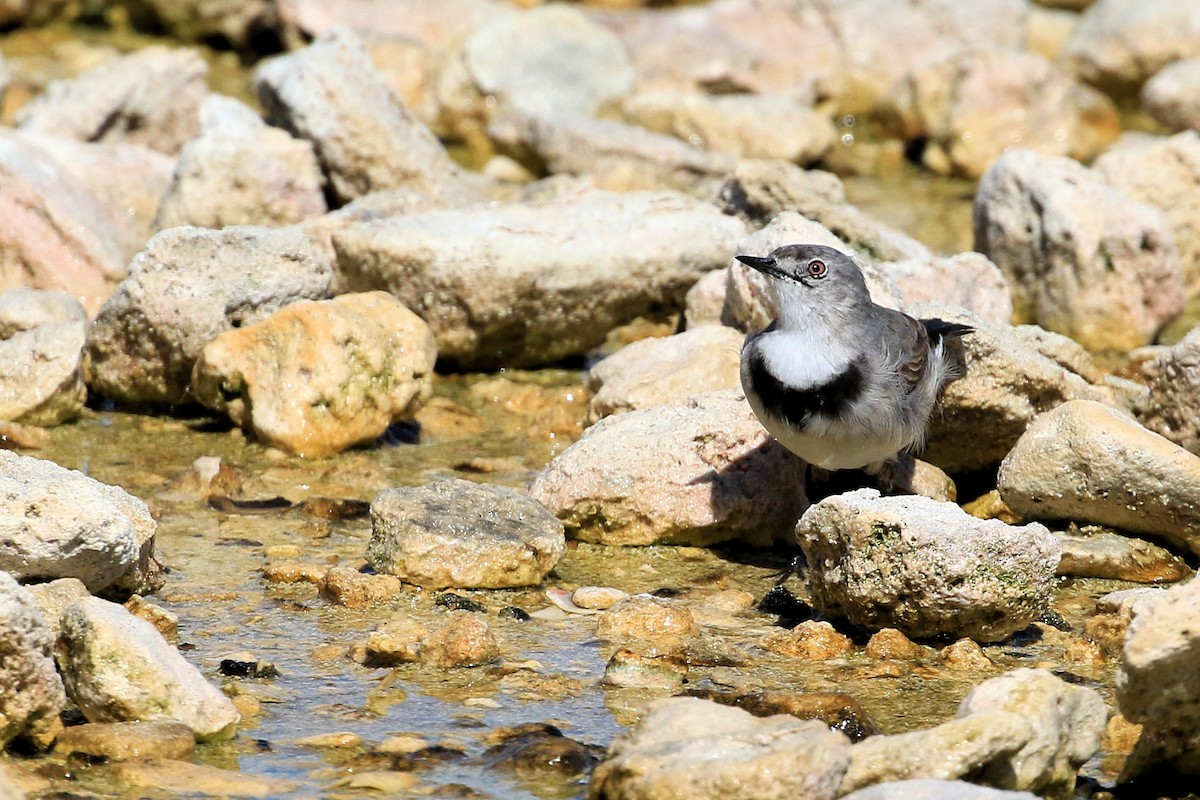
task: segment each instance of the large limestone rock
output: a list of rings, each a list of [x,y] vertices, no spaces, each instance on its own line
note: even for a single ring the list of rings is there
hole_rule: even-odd
[[[1112,89],[1128,91],[1136,88],[1162,68],[1178,59],[1200,55],[1200,6],[1168,0],[1097,0],[1083,14],[1064,46],[1063,56],[1067,63],[1083,80]]]
[[[308,47],[262,64],[255,73],[255,89],[271,120],[298,137],[310,141],[325,172],[332,194],[343,203],[372,191],[409,187],[434,196],[465,191],[459,171],[435,136],[400,103],[374,65],[358,37],[345,29],[330,31]]]
[[[1148,395],[1137,409],[1138,419],[1144,426],[1195,454],[1200,455],[1200,328],[1196,328],[1172,347],[1148,348],[1148,357],[1139,364],[1138,369],[1149,390]]]
[[[613,742],[606,760],[595,769],[587,791],[590,800],[666,800],[670,798],[722,797],[731,800],[794,797],[810,800],[831,800],[839,794],[838,788],[850,758],[850,741],[818,720],[801,720],[782,714],[760,719],[743,710],[696,698],[673,698],[657,702],[635,728]]]
[[[690,395],[721,389],[737,388],[740,384],[740,352],[745,335],[735,329],[717,325],[706,325],[671,336],[636,341],[598,362],[588,373],[589,401],[587,423],[592,424],[609,415],[674,401]]]
[[[160,229],[185,225],[215,228],[238,225],[286,226],[326,212],[322,175],[310,142],[294,139],[284,131],[267,126],[254,111],[234,99],[211,94],[200,108],[200,134],[183,148],[170,185],[157,214],[156,227]]]
[[[1200,675],[1195,667],[1200,655],[1200,640],[1194,623],[1200,613],[1200,579],[1195,579],[1173,588],[1152,604],[1138,610],[1129,626],[1117,679],[1117,700],[1122,714],[1132,722],[1143,725],[1141,737],[1125,765],[1124,779],[1130,779],[1155,768],[1169,767],[1187,774],[1200,774],[1200,728],[1196,721],[1200,713]]]
[[[1024,149],[1008,151],[991,167],[980,182],[975,201],[975,248],[993,260],[1005,272],[1012,290],[1016,318],[1070,336],[1093,352],[1122,353],[1149,342],[1160,327],[1182,308],[1184,298],[1179,257],[1171,231],[1156,208],[1133,201],[1107,184],[1100,176],[1070,159],[1042,156]]]
[[[257,322],[292,301],[328,297],[333,267],[302,230],[290,228],[235,227],[218,230],[180,226],[157,234],[131,264],[128,277],[105,305],[90,330],[86,348],[85,373],[89,387],[98,394],[122,403],[180,403],[188,400],[193,364],[204,346],[223,331]]]
[[[1142,106],[1156,121],[1173,131],[1200,130],[1200,56],[1179,60],[1165,67],[1143,85],[1140,95]]]
[[[30,289],[15,289],[0,294],[0,363],[7,365],[0,373],[0,420],[43,426],[55,425],[79,416],[87,397],[80,365],[87,324],[87,314],[78,301],[65,293]]]
[[[199,107],[207,92],[205,80],[208,68],[202,57],[193,50],[150,46],[90,70],[73,79],[55,82],[43,93],[21,109],[17,116],[17,126],[23,130],[68,137],[84,141],[120,142],[140,145],[173,155],[198,132],[199,124]]]
[[[796,519],[807,505],[803,484],[804,464],[766,434],[739,390],[728,389],[608,417],[587,430],[581,439],[558,456],[536,479],[530,494],[564,521],[569,536],[586,541],[617,545],[683,544],[707,545],[736,539],[760,546],[789,538]]]
[[[343,295],[327,301],[302,301],[290,304],[258,323],[222,333],[205,346],[193,368],[192,393],[202,404],[226,414],[264,443],[307,457],[318,458],[332,455],[354,445],[373,441],[397,420],[412,416],[431,394],[436,347],[428,325],[384,291]]]
[[[1035,418],[1001,465],[998,479],[1001,497],[1014,512],[1027,519],[1066,520],[1096,523],[1158,538],[1176,547],[1200,554],[1200,458],[1145,428],[1117,409],[1090,401],[1076,399]]]
[[[0,743],[7,745],[13,738],[24,733],[36,737],[53,731],[65,702],[63,685],[55,668],[52,653],[54,635],[32,596],[7,573],[0,570]]]
[[[175,719],[191,728],[199,740],[224,739],[234,735],[240,717],[230,700],[167,642],[152,624],[133,615],[121,606],[93,597],[80,600],[64,610],[56,655],[69,698],[77,704],[89,722],[153,721]]]
[[[999,641],[1030,624],[1047,610],[1062,549],[1052,534],[1042,525],[1009,526],[997,520],[980,520],[969,516],[955,504],[916,496],[881,497],[876,490],[864,489],[827,498],[811,507],[800,520],[795,533],[808,562],[807,579],[814,607],[823,613],[874,630],[892,626],[917,639],[946,633],[986,642]]]
[[[544,364],[584,352],[602,342],[610,329],[640,315],[682,307],[684,293],[703,274],[726,263],[744,232],[743,224],[710,205],[668,193],[621,194],[587,191],[557,200],[428,212],[352,223],[331,233],[343,285],[350,290],[387,289],[429,323],[437,336],[439,358],[459,368],[480,369]]]
[[[0,450],[0,568],[18,579],[28,581],[70,577],[78,578],[93,592],[126,586],[133,591],[153,591],[162,586],[161,568],[153,556],[156,525],[144,503],[114,486],[103,484],[80,473],[46,461]]]
[[[442,479],[421,487],[389,489],[377,496],[371,505],[372,535],[367,557],[378,572],[396,575],[406,582],[433,588],[508,588],[539,585],[565,552],[563,524],[549,511],[525,495],[504,487],[486,486],[462,480]]]

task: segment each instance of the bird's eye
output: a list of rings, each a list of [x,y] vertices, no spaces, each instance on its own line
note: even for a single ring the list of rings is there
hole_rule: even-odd
[[[824,262],[820,260],[813,260],[808,263],[807,268],[808,274],[814,278],[822,278],[826,276],[828,272],[828,268]]]

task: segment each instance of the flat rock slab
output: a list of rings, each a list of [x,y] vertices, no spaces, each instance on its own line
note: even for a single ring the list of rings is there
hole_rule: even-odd
[[[535,481],[530,494],[562,519],[571,538],[613,545],[689,544],[704,546],[723,541],[743,541],[760,547],[788,538],[798,517],[806,507],[803,463],[768,435],[738,389],[727,389],[612,416],[587,429],[582,438],[553,460]]]
[[[109,722],[175,720],[189,726],[198,740],[222,739],[233,736],[240,718],[231,701],[166,641],[152,624],[135,616],[117,604],[92,597],[79,600],[64,610],[56,653],[69,696],[90,722]]]
[[[411,416],[430,396],[436,351],[433,334],[425,323],[386,292],[346,294],[327,301],[301,301],[286,306],[259,323],[224,332],[205,346],[193,370],[192,392],[202,404],[224,413],[265,443],[305,457],[326,457],[377,438],[395,421]]]
[[[1063,550],[1063,557],[1058,569],[1058,575],[1103,578],[1146,583],[1174,583],[1193,574],[1184,560],[1164,548],[1144,540],[1101,528],[1097,530],[1085,530],[1080,533],[1056,533]]]
[[[1016,513],[1025,519],[1066,520],[1094,523],[1155,537],[1194,554],[1200,554],[1200,458],[1144,427],[1122,412],[1098,403],[1080,400],[1066,403],[1036,418],[1001,464],[998,483],[1002,499]]]
[[[372,534],[367,556],[377,571],[398,576],[406,582],[433,588],[504,588],[539,585],[565,551],[563,524],[540,504],[515,490],[454,479],[441,479],[421,487],[388,489],[377,496],[371,506]]]
[[[171,720],[135,722],[89,723],[68,728],[56,738],[55,752],[67,757],[77,755],[113,761],[153,758],[186,759],[194,752],[196,745],[195,735],[187,725]]]
[[[1056,538],[1042,525],[1009,526],[997,520],[980,520],[966,514],[957,505],[915,496],[881,497],[876,490],[863,489],[827,498],[806,511],[795,531],[809,566],[806,574],[814,608],[873,630],[891,626],[916,639],[946,633],[986,642],[1002,640],[1036,620],[1048,607],[1061,552]]]
[[[744,224],[708,204],[670,193],[617,193],[587,191],[546,202],[434,211],[352,223],[331,233],[340,275],[346,287],[355,290],[386,289],[426,320],[437,335],[439,359],[458,368],[475,369],[541,365],[582,353],[600,344],[612,328],[645,314],[682,308],[685,292],[706,272],[726,265],[744,231]]]

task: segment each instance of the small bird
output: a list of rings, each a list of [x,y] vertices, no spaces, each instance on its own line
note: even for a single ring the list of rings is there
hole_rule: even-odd
[[[811,243],[781,246],[768,256],[737,255],[736,259],[769,277],[779,316],[766,328],[747,337],[741,355],[741,383],[750,406],[767,431],[808,464],[827,470],[858,469],[885,477],[899,456],[907,456],[923,446],[929,419],[944,387],[962,374],[961,361],[946,350],[947,341],[973,332],[970,326],[934,319],[919,319],[873,303],[862,272],[852,258],[832,248]]]

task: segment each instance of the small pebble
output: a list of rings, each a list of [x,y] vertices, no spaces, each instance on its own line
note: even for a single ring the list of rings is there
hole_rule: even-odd
[[[295,740],[294,744],[304,747],[323,748],[356,748],[362,745],[363,740],[358,734],[351,732],[334,732],[314,735]]]
[[[985,654],[979,644],[969,639],[961,639],[942,649],[941,656],[942,662],[948,667],[954,669],[986,669],[994,667],[994,664]]]
[[[596,635],[603,640],[621,642],[632,640],[657,641],[696,635],[698,631],[691,613],[686,607],[669,601],[645,595],[638,595],[627,598],[600,615],[597,620]]]
[[[866,645],[865,654],[870,658],[878,660],[892,659],[905,660],[917,660],[925,655],[925,649],[894,628],[883,628],[872,636]]]
[[[429,748],[430,742],[426,739],[413,735],[398,735],[389,737],[378,744],[372,751],[376,752],[403,755],[411,754]]]
[[[339,566],[328,569],[321,584],[321,593],[339,605],[354,608],[382,603],[395,598],[403,593],[403,585],[397,577],[390,575],[364,574],[350,567]]]
[[[576,589],[571,595],[571,599],[577,607],[584,609],[607,610],[628,597],[628,593],[612,587],[584,586]]]
[[[791,630],[772,633],[763,639],[762,646],[769,651],[782,655],[810,660],[827,660],[845,655],[853,650],[853,643],[850,638],[836,631],[830,623],[809,620],[798,625]]]
[[[653,656],[640,654],[628,649],[620,648],[611,657],[606,667],[603,682],[608,685],[626,688],[661,689],[671,690],[683,683],[688,674],[688,666],[682,658],[676,655],[663,655]]]
[[[452,611],[447,614],[447,619],[443,626],[428,638],[421,651],[422,660],[433,666],[441,668],[472,667],[495,662],[500,656],[499,647],[488,625],[483,619],[464,611]]]

